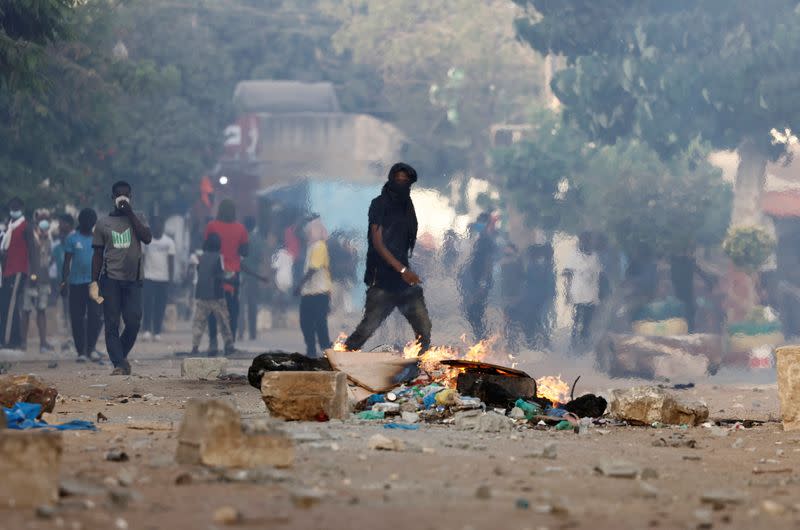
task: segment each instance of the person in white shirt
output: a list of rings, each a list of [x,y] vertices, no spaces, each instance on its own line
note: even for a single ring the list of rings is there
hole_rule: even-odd
[[[294,281],[293,276],[294,259],[291,254],[285,247],[282,247],[275,252],[272,258],[272,268],[274,272],[275,284],[276,288],[274,292],[272,326],[276,329],[282,329],[287,327],[286,315]]]
[[[595,309],[600,300],[600,277],[602,269],[598,255],[591,250],[591,233],[584,232],[579,237],[577,250],[566,263],[563,274],[566,280],[567,302],[573,306],[573,315],[572,344],[574,348],[584,347],[589,343],[591,324]]]
[[[164,233],[164,225],[163,220],[155,218],[151,224],[153,238],[150,244],[144,248],[143,273],[144,280],[143,293],[143,340],[160,340],[167,299],[169,283],[174,276],[174,263],[176,251],[176,247],[173,239]]]

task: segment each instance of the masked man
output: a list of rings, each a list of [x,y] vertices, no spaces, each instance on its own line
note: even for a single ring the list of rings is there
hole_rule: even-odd
[[[127,358],[136,341],[142,317],[142,244],[149,244],[152,239],[151,230],[134,211],[131,205],[132,189],[128,182],[120,181],[112,185],[112,197],[114,208],[108,215],[98,220],[95,226],[93,238],[92,282],[89,287],[89,297],[97,303],[103,303],[106,345],[109,357],[114,366],[113,375],[128,375],[132,372]],[[124,330],[120,336],[120,317],[124,324]]]
[[[391,167],[387,181],[380,195],[372,201],[369,211],[368,249],[365,282],[368,287],[363,319],[352,335],[345,340],[345,347],[349,350],[359,350],[396,307],[410,324],[421,347],[420,353],[424,353],[431,345],[431,324],[425,302],[420,277],[409,268],[409,258],[416,242],[418,223],[413,203],[410,196],[411,187],[417,180],[417,173],[410,165],[398,163]]]

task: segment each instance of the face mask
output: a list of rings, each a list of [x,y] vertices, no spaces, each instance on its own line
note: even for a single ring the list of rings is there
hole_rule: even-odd
[[[410,196],[411,182],[403,184],[399,183],[394,180],[389,180],[388,185],[389,188],[392,192],[402,196]]]
[[[45,232],[49,229],[50,225],[49,221],[47,220],[41,220],[38,225],[40,230],[44,232]]]
[[[126,196],[122,195],[120,195],[114,199],[115,205],[118,209],[119,208],[122,201],[124,201],[130,203],[130,198]]]
[[[20,218],[21,217],[22,217],[23,212],[20,210],[11,210],[9,213],[11,218],[15,220]]]

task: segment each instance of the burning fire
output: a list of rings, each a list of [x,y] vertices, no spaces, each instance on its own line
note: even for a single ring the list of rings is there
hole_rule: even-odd
[[[333,345],[332,350],[342,352],[347,350],[345,343],[346,338],[347,340],[347,335],[343,332],[339,334],[339,335]]]
[[[566,403],[569,401],[569,394],[570,390],[569,385],[558,376],[544,376],[536,380],[537,388],[537,396],[550,400],[555,405]]]

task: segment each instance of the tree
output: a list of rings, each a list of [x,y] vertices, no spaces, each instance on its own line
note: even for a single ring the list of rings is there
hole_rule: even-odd
[[[561,55],[567,64],[553,79],[552,88],[565,106],[565,115],[597,141],[610,144],[621,138],[638,138],[650,145],[663,159],[668,159],[699,139],[718,149],[737,149],[741,158],[736,184],[735,223],[745,223],[759,220],[758,202],[767,160],[782,155],[784,146],[770,143],[770,129],[791,128],[800,118],[800,106],[795,102],[800,83],[800,34],[795,30],[800,19],[796,0],[766,0],[757,4],[744,0],[724,0],[660,2],[656,0],[600,2],[585,0],[514,0],[529,10],[529,15],[517,20],[518,35],[540,53]]]
[[[606,233],[615,245],[629,256],[642,253],[661,258],[691,254],[697,246],[718,244],[724,237],[730,216],[731,191],[720,172],[707,161],[708,147],[695,142],[686,150],[665,161],[648,145],[635,139],[619,139],[615,145],[595,145],[583,132],[566,121],[556,112],[541,109],[532,116],[533,131],[529,138],[510,147],[497,149],[494,154],[494,167],[502,178],[502,184],[514,207],[525,213],[532,226],[575,233],[586,230]]]
[[[538,72],[542,64],[541,57],[521,45],[515,38],[513,24],[516,7],[502,0],[433,0],[425,2],[410,0],[389,0],[378,2],[363,0],[328,0],[327,8],[342,24],[332,38],[337,51],[351,53],[357,63],[366,65],[380,72],[383,87],[379,109],[370,111],[394,122],[405,132],[426,167],[442,174],[463,170],[485,170],[489,129],[493,123],[520,122],[541,89],[542,79]]]

